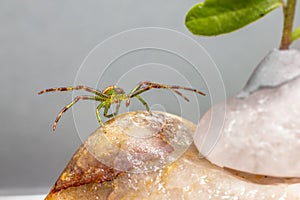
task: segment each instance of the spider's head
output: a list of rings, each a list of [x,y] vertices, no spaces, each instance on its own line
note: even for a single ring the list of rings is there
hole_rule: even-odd
[[[118,87],[114,85],[110,86],[107,87],[107,88],[103,90],[103,93],[109,96],[110,98],[111,103],[115,103],[117,104],[124,100],[127,100],[128,99],[126,94],[124,90],[123,89]]]
[[[106,87],[103,91],[103,93],[111,97],[112,96],[120,96],[125,94],[124,90],[123,89],[118,87],[114,85]]]

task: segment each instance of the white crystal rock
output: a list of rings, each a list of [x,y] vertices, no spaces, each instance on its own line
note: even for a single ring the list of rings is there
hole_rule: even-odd
[[[269,53],[261,62],[254,71],[247,83],[243,89],[237,96],[241,98],[246,97],[255,91],[260,88],[269,87],[275,87],[280,85],[299,76],[300,74],[300,52],[294,49],[282,51],[275,49]]]
[[[208,131],[210,128],[210,120],[215,120],[212,117],[211,110],[207,112],[199,122],[196,133],[194,137],[194,141],[197,147],[207,159],[216,165],[250,173],[278,177],[300,177],[300,91],[300,78],[299,74],[300,70],[300,55],[299,51],[291,51],[292,56],[286,51],[282,52],[274,51],[262,62],[248,83],[243,92],[238,95],[244,98],[233,97],[225,103],[213,106],[214,110],[223,110],[227,112],[224,121],[219,120],[219,123],[224,123],[220,133],[216,134],[215,140],[208,153],[207,147],[204,152],[203,147],[208,142],[212,145],[212,141],[206,141]],[[274,66],[275,71],[269,68]],[[274,79],[269,78],[274,75]]]

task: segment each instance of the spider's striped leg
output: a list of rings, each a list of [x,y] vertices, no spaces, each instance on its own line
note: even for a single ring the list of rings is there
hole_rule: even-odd
[[[164,85],[152,84],[154,85],[149,85],[145,87],[141,88],[140,89],[135,91],[134,93],[130,94],[129,95],[130,99],[131,98],[142,93],[154,88],[160,89],[158,88],[168,89],[174,92],[179,95],[187,101],[189,101],[189,99],[181,93],[175,89],[166,87],[160,87]]]
[[[62,109],[57,116],[53,125],[53,132],[56,128],[57,124],[61,117],[64,112],[65,112],[77,102],[80,100],[92,100],[99,101],[100,99],[94,96],[76,96],[78,97],[74,98],[74,100],[63,108]]]
[[[180,89],[189,91],[194,92],[201,95],[205,96],[206,94],[203,92],[193,88],[191,88],[180,86],[167,86],[168,90],[169,88],[172,89],[176,89],[176,90]]]
[[[129,97],[135,96],[147,91],[154,88],[159,89],[166,89],[170,90],[174,92],[183,98],[187,101],[189,101],[189,99],[176,89],[190,90],[189,91],[195,92],[202,95],[206,95],[202,92],[192,88],[188,88],[180,86],[174,86],[164,85],[153,83],[145,87],[141,88],[138,90],[137,90],[131,94],[130,95]]]
[[[142,86],[146,84],[143,83],[146,81],[142,82],[141,82],[134,87],[127,96],[128,96],[128,99],[126,101],[126,106],[127,108],[130,104],[130,98],[134,97],[136,95],[132,95],[134,94],[141,89]],[[142,102],[145,106],[144,102],[146,101]]]
[[[179,95],[187,101],[189,101],[189,99],[184,95],[180,92],[175,89],[169,88],[167,88],[167,86],[160,84],[155,83],[146,81],[142,82],[141,82],[130,92],[129,96],[131,94],[133,94],[140,90],[148,87],[152,85],[154,89],[155,88],[164,88],[169,89]],[[143,85],[145,85],[147,86],[142,88]],[[130,102],[126,103],[129,104],[129,103]]]
[[[144,82],[140,82],[140,83],[136,85],[136,87],[132,89],[128,96],[129,96],[139,90],[140,90],[140,89],[144,84]]]
[[[136,96],[153,88],[154,87],[148,86],[146,87],[144,87],[137,90],[132,93],[131,92],[128,96],[131,98]]]
[[[136,98],[145,106],[147,111],[151,114],[152,114],[148,105],[146,102],[146,101],[143,100],[139,95],[135,95]]]
[[[103,123],[100,116],[100,112],[99,114],[100,109],[106,105],[106,102],[102,102],[97,106],[96,111],[96,115],[99,123],[102,128],[103,124]]]
[[[197,90],[193,88],[190,88],[181,86],[165,85],[157,83],[145,81],[145,82],[142,83],[149,86],[153,86],[154,88],[158,88],[173,89],[177,90],[179,89],[191,91],[205,96],[205,95],[206,94],[201,91]]]
[[[128,96],[132,96],[131,95],[136,93],[136,92],[148,87],[150,85],[155,85],[153,84],[159,85],[153,82],[145,81],[141,81],[143,82],[138,83],[135,88],[132,89]],[[147,88],[146,90],[148,90]]]
[[[82,90],[92,93],[98,96],[104,100],[107,98],[108,98],[108,96],[100,91],[86,86],[78,85],[80,86],[70,87],[66,87],[52,88],[46,89],[39,92],[38,94],[41,94],[49,92],[64,91]]]
[[[180,92],[174,89],[169,89],[171,90],[180,96],[185,100],[188,102],[189,102],[189,99],[184,95]]]
[[[116,109],[114,113],[108,114],[108,110],[110,107],[111,106],[107,106],[104,108],[104,112],[103,115],[107,118],[111,118],[117,115],[119,111],[120,106],[120,102],[116,103]]]
[[[169,89],[171,90],[182,97],[187,101],[189,101],[189,99],[184,95],[180,92],[175,89],[167,88],[166,87],[165,85],[160,84],[152,82],[146,81],[142,81],[144,82],[140,82],[130,93],[129,96],[138,92],[140,94],[138,91],[142,89],[142,92],[141,93],[145,91],[143,89],[148,87],[151,86],[152,86],[152,88],[164,88]],[[128,106],[130,102],[130,100],[128,100],[126,104],[126,106]],[[151,89],[150,87],[149,89],[145,89],[146,92],[147,90]],[[143,86],[145,87],[142,87]]]

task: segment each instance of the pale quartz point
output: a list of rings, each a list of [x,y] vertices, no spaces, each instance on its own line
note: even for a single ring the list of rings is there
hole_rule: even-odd
[[[246,85],[243,89],[237,96],[241,98],[246,97],[250,94],[257,90],[261,88],[270,87],[275,87],[287,82],[299,76],[300,74],[300,52],[294,49],[288,50],[279,50],[275,49],[269,53],[259,64],[256,68],[248,81]]]
[[[214,134],[218,136],[214,138],[214,142],[210,141],[206,141],[208,131],[210,128],[210,120],[215,120],[211,113],[212,109],[207,112],[200,121],[194,139],[195,143],[202,153],[200,157],[204,156],[213,163],[221,167],[225,167],[254,174],[266,175],[278,177],[300,177],[300,70],[300,52],[296,50],[282,51],[274,50],[262,61],[250,79],[243,91],[236,97],[230,98],[227,102],[213,106],[213,110],[226,112],[225,119],[218,122],[223,125],[220,132]],[[209,154],[206,146],[205,156],[204,154],[203,147],[208,142],[211,144]]]
[[[252,199],[279,199],[283,200],[300,198],[300,179],[275,178],[248,174],[221,168],[212,164],[205,159],[199,159],[199,153],[192,143],[192,135],[196,128],[194,124],[177,116],[168,113],[156,112],[151,116],[146,112],[133,112],[120,115],[106,123],[103,128],[97,129],[77,151],[46,198],[48,200],[62,200],[109,199],[138,200],[143,199],[156,200],[179,200],[186,199],[191,200]],[[116,148],[109,146],[113,144]]]

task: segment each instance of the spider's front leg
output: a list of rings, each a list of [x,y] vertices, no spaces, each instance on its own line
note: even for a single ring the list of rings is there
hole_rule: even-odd
[[[103,100],[107,99],[108,97],[107,95],[100,91],[93,88],[87,87],[89,86],[78,85],[80,86],[70,87],[65,87],[51,88],[43,90],[38,93],[39,95],[42,94],[50,92],[61,92],[66,91],[81,90],[86,91],[92,93],[96,95]]]
[[[146,81],[142,81],[144,82],[140,82],[130,93],[129,96],[135,96],[147,91],[155,88],[158,89],[168,89],[174,92],[183,98],[187,101],[189,101],[189,99],[187,97],[177,90],[178,89],[189,89],[190,91],[190,88],[188,88],[177,86],[170,86],[157,83]]]
[[[62,109],[57,116],[53,125],[53,131],[55,131],[57,124],[61,117],[64,112],[65,112],[77,102],[80,100],[93,100],[98,101],[99,99],[97,97],[93,96],[77,96],[73,101],[64,107]]]

